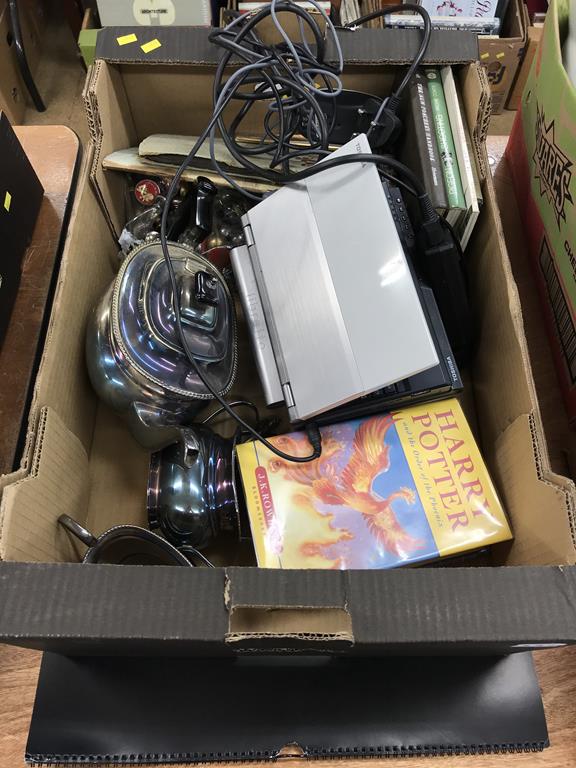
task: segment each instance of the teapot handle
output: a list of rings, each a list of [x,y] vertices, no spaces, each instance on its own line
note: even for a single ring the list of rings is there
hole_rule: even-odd
[[[63,514],[58,518],[58,522],[69,532],[81,541],[86,546],[90,548],[97,544],[97,538],[72,518],[67,515]]]

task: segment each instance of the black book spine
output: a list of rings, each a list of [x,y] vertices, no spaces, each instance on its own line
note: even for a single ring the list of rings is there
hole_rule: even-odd
[[[423,180],[428,194],[434,207],[442,213],[448,208],[448,204],[438,146],[436,139],[432,109],[426,78],[417,72],[409,86],[409,102],[407,112],[408,128],[407,145],[413,144],[413,147],[407,146],[405,152],[409,164],[412,168]]]

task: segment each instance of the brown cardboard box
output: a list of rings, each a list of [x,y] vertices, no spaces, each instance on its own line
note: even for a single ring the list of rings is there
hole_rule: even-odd
[[[522,94],[543,32],[543,26],[530,26],[528,12],[524,6],[527,32],[527,39],[523,58],[517,72],[516,78],[506,104],[506,108],[510,110],[516,110],[520,108]]]
[[[72,653],[127,653],[229,656],[239,652],[337,652],[353,655],[380,655],[390,653],[503,653],[576,641],[576,581],[574,531],[575,485],[552,461],[531,368],[520,302],[504,242],[484,146],[489,113],[489,94],[484,69],[473,63],[461,63],[456,72],[474,145],[485,203],[467,254],[472,299],[478,320],[479,349],[472,366],[473,382],[467,392],[475,408],[481,447],[511,520],[516,539],[493,553],[493,567],[405,569],[374,571],[282,571],[230,566],[215,568],[159,568],[76,564],[79,554],[55,520],[67,512],[98,533],[118,522],[146,524],[144,500],[149,457],[134,441],[122,421],[98,402],[88,383],[84,358],[84,330],[87,316],[113,277],[111,262],[118,247],[109,230],[118,231],[123,222],[124,176],[102,169],[102,158],[114,150],[134,145],[152,132],[194,133],[205,125],[212,103],[212,74],[217,55],[198,29],[177,40],[182,61],[175,63],[166,35],[152,62],[117,47],[114,29],[104,29],[98,41],[99,59],[90,71],[85,96],[92,138],[83,167],[45,349],[32,401],[27,448],[21,470],[0,480],[0,641]],[[357,55],[347,67],[346,82],[354,82],[361,74],[366,91],[386,95],[394,78],[396,62],[407,57],[396,36],[384,36],[390,44],[370,53],[366,43],[377,30],[366,30],[367,36],[354,36]],[[436,42],[446,57],[459,61],[446,45]]]
[[[510,0],[501,32],[501,37],[478,37],[480,61],[486,70],[490,84],[492,95],[492,113],[499,114],[503,110],[523,56],[527,33],[526,28],[525,9],[522,0]]]
[[[6,113],[12,124],[18,124],[23,121],[24,113],[27,105],[32,103],[21,75],[15,53],[10,24],[7,3],[3,0],[0,4],[0,109]],[[19,3],[20,20],[24,47],[31,72],[34,74],[38,66],[42,44],[42,32],[44,16],[44,10],[42,4],[34,0]]]

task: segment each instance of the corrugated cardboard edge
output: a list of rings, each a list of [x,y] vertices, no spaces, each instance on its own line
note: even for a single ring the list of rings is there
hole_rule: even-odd
[[[113,183],[117,185],[121,183],[117,174],[107,173],[102,167],[102,152],[103,144],[109,137],[103,129],[98,100],[98,89],[103,88],[108,94],[115,86],[120,88],[118,74],[103,66],[103,61],[96,61],[90,69],[83,93],[83,98],[93,146],[92,160],[90,168],[90,181],[102,209],[112,237],[116,241],[117,236],[121,231],[123,224],[119,218],[113,216],[107,203],[107,188]],[[131,136],[125,136],[123,143],[127,146],[132,146],[137,141],[133,129]],[[115,83],[110,79],[114,77]]]
[[[224,573],[222,569],[144,566],[88,565],[80,563],[28,563],[2,562],[0,568],[0,643],[11,637],[13,642],[41,648],[46,645],[73,653],[83,653],[89,647],[95,654],[130,653],[137,647],[143,654],[192,655],[220,650],[220,655],[233,655],[223,642],[228,617],[222,600]]]
[[[516,566],[528,560],[535,565],[551,565],[560,560],[569,564],[576,563],[576,536],[575,532],[576,512],[576,489],[572,481],[553,472],[545,465],[541,452],[542,441],[533,414],[518,417],[498,439],[495,451],[497,456],[495,479],[499,473],[505,474],[504,499],[508,506],[524,510],[524,514],[515,517],[514,528],[518,540],[511,549],[506,544],[499,548],[505,555],[507,565]],[[540,536],[534,536],[534,532],[543,526],[547,528],[546,547]],[[526,472],[531,460],[533,469],[531,475]]]
[[[36,377],[28,418],[25,441],[20,466],[17,470],[0,477],[0,501],[5,488],[27,476],[32,462],[35,449],[40,414],[38,394],[38,384],[41,379],[44,363],[44,352],[39,367]],[[70,226],[66,236],[56,290],[54,296],[48,326],[44,343],[44,351],[48,348],[52,335],[53,325],[59,302],[61,288],[68,256],[71,226]],[[77,190],[81,190],[91,161],[91,154],[90,149],[83,153],[82,164],[78,174]],[[75,221],[80,195],[77,195],[74,201],[70,217],[70,224]]]
[[[117,236],[103,195],[97,180],[97,171],[101,163],[101,148],[103,135],[97,99],[94,92],[94,88],[99,76],[102,63],[97,60],[89,69],[82,94],[93,150],[89,176],[90,182],[99,202],[106,221],[113,237]]]
[[[111,63],[119,64],[182,65],[215,65],[223,55],[223,51],[209,41],[210,30],[205,28],[175,27],[108,27],[99,32],[95,57]],[[420,46],[421,31],[409,29],[377,29],[359,28],[355,30],[337,30],[345,61],[354,64],[409,64]],[[464,31],[433,30],[423,64],[465,64],[478,60],[478,44],[476,35]],[[137,35],[138,42],[155,38],[161,42],[161,46],[148,53],[143,52],[139,44],[119,46],[118,37],[133,33]],[[329,36],[326,48],[326,62],[333,63],[337,62],[337,52],[333,41]]]
[[[42,407],[39,416],[35,446],[29,474],[5,488],[0,505],[0,559],[19,561],[30,559],[29,553],[33,551],[35,562],[63,562],[78,558],[78,552],[65,533],[57,524],[59,514],[68,514],[82,522],[85,517],[85,506],[88,493],[88,457],[79,440],[67,429],[54,410]],[[18,526],[7,524],[12,514],[18,514]]]
[[[332,647],[291,637],[286,644],[268,638],[245,641],[246,649],[224,642],[229,618],[223,601],[224,569],[159,568],[152,566],[84,566],[80,564],[36,564],[0,562],[0,641],[69,654],[122,654],[202,656],[230,656],[250,649],[278,653],[310,650],[332,652]],[[576,568],[519,566],[506,568],[454,568],[377,570],[344,572],[354,630],[355,645],[340,648],[348,655],[463,653],[505,653],[530,647],[576,641]],[[286,571],[292,584],[299,585],[306,577],[305,571]],[[271,572],[263,569],[253,569],[255,581],[265,584]]]
[[[228,629],[225,636],[225,642],[234,645],[235,650],[252,651],[259,649],[276,650],[280,647],[285,650],[288,644],[296,650],[301,650],[305,647],[314,648],[316,643],[320,643],[324,652],[330,647],[335,650],[354,645],[354,635],[351,615],[348,607],[346,575],[341,572],[338,579],[324,571],[305,571],[296,582],[288,579],[284,570],[269,571],[265,579],[261,579],[256,569],[236,568],[227,568],[224,592],[224,602],[229,615]]]
[[[87,182],[92,156],[92,145],[89,145],[84,157],[78,181],[78,191],[75,199],[65,243],[43,352],[34,388],[28,423],[29,445],[32,451],[36,438],[36,428],[41,407],[52,406],[56,396],[59,404],[65,404],[59,415],[71,430],[79,426],[79,420],[85,423],[86,407],[95,409],[96,404],[93,398],[84,363],[84,340],[83,331],[79,336],[69,334],[69,324],[65,324],[60,314],[63,301],[76,304],[83,317],[75,319],[82,329],[88,316],[107,281],[112,280],[112,268],[103,261],[94,267],[95,261],[90,259],[91,237],[96,237],[95,222],[90,219],[84,220],[82,229],[76,225],[79,209],[85,207],[87,197],[91,198],[94,208],[98,211],[98,205]],[[82,288],[86,291],[81,295],[71,290],[69,275],[80,271],[84,277]],[[91,443],[93,425],[76,433],[85,447]],[[73,379],[63,379],[67,365],[80,364]],[[102,237],[97,244],[102,247],[109,242]],[[82,389],[82,397],[78,397],[78,389]]]
[[[79,297],[75,301],[84,316],[90,311],[99,292],[98,281],[105,279],[101,273],[106,267],[105,263],[95,271],[91,269],[94,262],[87,261],[89,268],[84,270],[82,259],[90,259],[90,245],[94,243],[93,219],[86,221],[83,229],[74,228],[80,206],[85,207],[88,196],[95,211],[99,212],[98,204],[88,183],[89,170],[92,159],[92,144],[84,156],[78,179],[78,191],[74,201],[67,233],[44,346],[44,350],[36,378],[28,418],[25,447],[20,468],[16,471],[0,478],[0,502],[7,488],[26,479],[41,446],[37,446],[38,429],[43,407],[54,407],[55,396],[58,396],[58,416],[73,432],[81,415],[86,426],[77,432],[86,451],[91,442],[93,421],[86,417],[86,408],[97,407],[90,393],[86,372],[83,365],[84,355],[83,331],[71,341],[68,332],[68,328],[63,326],[60,309],[63,301],[70,300],[67,276],[70,272],[82,270],[86,273],[86,294],[83,299]],[[76,369],[81,365],[81,373],[70,379],[70,384],[63,385],[62,378],[72,364]],[[99,247],[106,242],[105,236],[96,241]],[[83,329],[85,322],[83,318],[77,321]],[[110,266],[110,275],[108,279],[112,279],[112,270]]]

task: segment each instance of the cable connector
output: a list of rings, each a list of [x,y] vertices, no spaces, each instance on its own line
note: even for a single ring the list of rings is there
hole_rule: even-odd
[[[448,247],[452,248],[452,237],[441,222],[440,217],[436,214],[436,220],[423,220],[420,229],[420,236],[422,251],[427,252],[439,248]]]
[[[318,426],[315,422],[310,422],[306,424],[305,429],[307,437],[312,447],[315,458],[320,458],[322,451],[322,438],[320,430]]]
[[[402,123],[395,113],[385,105],[371,123],[367,134],[371,147],[379,150],[393,143],[399,135],[402,127]]]

